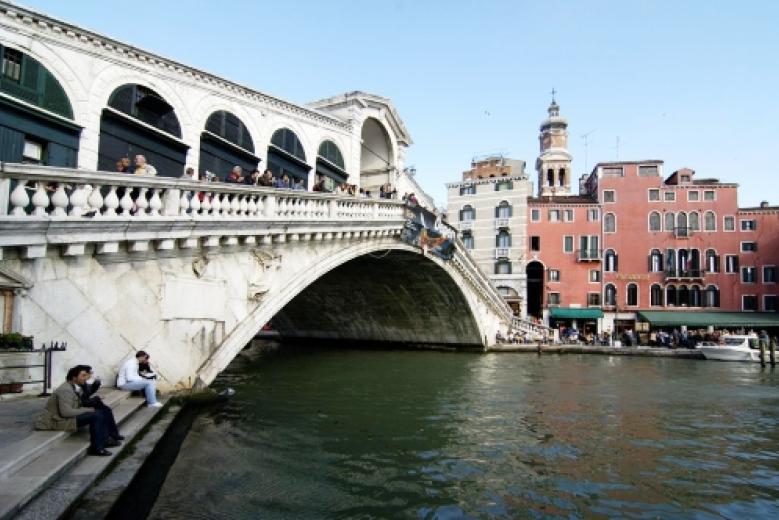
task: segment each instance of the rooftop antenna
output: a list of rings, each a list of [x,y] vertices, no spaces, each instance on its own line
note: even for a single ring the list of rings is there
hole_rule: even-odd
[[[588,132],[583,134],[580,136],[584,141],[584,160],[585,166],[584,173],[587,174],[588,172],[588,137],[597,130],[593,129]]]

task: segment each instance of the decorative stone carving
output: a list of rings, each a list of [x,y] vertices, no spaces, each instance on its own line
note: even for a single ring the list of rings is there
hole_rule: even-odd
[[[192,261],[192,268],[194,273],[198,278],[202,278],[210,261],[209,257],[205,254]]]

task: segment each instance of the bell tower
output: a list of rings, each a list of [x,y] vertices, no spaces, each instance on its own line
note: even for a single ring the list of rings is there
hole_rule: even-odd
[[[548,117],[541,123],[539,136],[540,154],[536,162],[536,168],[538,175],[538,196],[571,195],[571,179],[572,175],[571,164],[572,157],[567,148],[568,134],[567,129],[568,125],[567,120],[559,115],[560,108],[555,99],[556,90],[552,89],[552,102],[548,108]]]

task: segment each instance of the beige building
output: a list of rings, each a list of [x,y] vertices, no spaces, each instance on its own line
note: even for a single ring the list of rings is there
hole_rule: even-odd
[[[525,173],[525,161],[511,159],[498,155],[473,159],[470,170],[463,172],[461,181],[447,184],[447,213],[449,223],[458,229],[461,239],[481,269],[485,272],[518,316],[525,316],[525,306],[521,305],[526,289],[525,261],[527,216],[526,205],[533,185]]]

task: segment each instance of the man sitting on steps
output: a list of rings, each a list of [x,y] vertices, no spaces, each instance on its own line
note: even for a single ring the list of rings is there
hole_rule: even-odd
[[[142,377],[139,373],[139,364],[149,362],[149,355],[144,351],[138,351],[134,357],[124,362],[119,371],[117,382],[117,387],[123,390],[130,391],[143,390],[145,395],[148,406],[157,408],[163,405],[156,400],[156,388],[155,379],[149,379]]]
[[[120,442],[110,438],[104,414],[96,412],[93,408],[82,407],[79,394],[80,388],[89,378],[88,372],[81,366],[77,366],[68,370],[65,382],[57,388],[47,401],[44,409],[35,421],[35,429],[42,430],[76,431],[81,427],[88,424],[90,431],[90,446],[88,451],[89,455],[106,456],[112,455],[105,447],[119,446]]]

